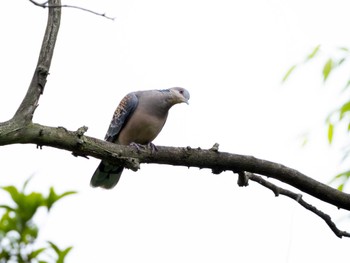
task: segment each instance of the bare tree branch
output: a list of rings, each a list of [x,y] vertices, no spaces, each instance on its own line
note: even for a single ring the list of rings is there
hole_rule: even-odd
[[[8,130],[6,134],[1,132],[4,126],[0,126],[0,145],[19,143],[32,143],[42,146],[48,146],[70,151],[79,156],[92,156],[99,159],[104,159],[122,164],[128,166],[136,160],[140,163],[153,163],[179,166],[205,168],[211,169],[215,173],[219,173],[223,171],[231,171],[236,172],[245,171],[271,177],[290,185],[325,202],[350,211],[350,194],[342,192],[305,175],[298,171],[280,164],[250,156],[228,153],[210,149],[206,150],[198,148],[194,149],[190,147],[171,147],[157,146],[158,151],[152,154],[150,150],[135,152],[134,147],[118,145],[86,136],[61,128],[50,127],[37,124],[32,124],[25,127]]]
[[[350,237],[350,233],[348,232],[339,230],[335,224],[332,220],[330,216],[321,211],[314,206],[304,201],[301,194],[297,194],[289,190],[281,188],[274,184],[264,179],[260,176],[247,172],[239,173],[239,180],[238,182],[239,186],[248,186],[248,179],[249,179],[258,183],[273,191],[276,197],[280,195],[284,195],[294,200],[306,209],[312,212],[324,220],[337,237],[341,238],[344,237]],[[241,184],[242,180],[246,183]]]
[[[71,5],[63,5],[59,4],[55,5],[48,5],[49,0],[42,3],[39,3],[33,0],[28,0],[32,3],[37,6],[44,8],[72,8],[77,9],[94,14],[95,15],[101,16],[110,20],[114,21],[115,19],[115,17],[112,17],[108,16],[104,13],[99,13],[89,9],[77,6]]]

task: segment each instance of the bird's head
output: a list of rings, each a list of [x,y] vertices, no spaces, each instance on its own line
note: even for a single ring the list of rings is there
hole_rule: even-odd
[[[174,105],[175,104],[179,103],[183,103],[189,104],[190,95],[188,91],[186,89],[179,87],[173,87],[175,88],[170,88],[169,91],[171,92]]]

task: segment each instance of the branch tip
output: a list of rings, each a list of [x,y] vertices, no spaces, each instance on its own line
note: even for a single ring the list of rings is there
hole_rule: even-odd
[[[212,168],[212,173],[215,174],[219,174],[223,172],[224,170],[218,167],[216,168]]]
[[[218,152],[219,150],[219,145],[220,144],[216,143],[208,150],[215,152]]]
[[[249,185],[249,178],[248,173],[244,172],[246,171],[240,171],[242,172],[238,172],[237,171],[238,175],[237,183],[239,187],[245,187]]]
[[[82,157],[86,159],[90,159],[89,158],[87,155],[76,153],[78,152],[72,152],[71,154],[75,157]]]
[[[76,134],[79,138],[83,136],[85,133],[86,131],[87,133],[88,127],[86,126],[81,126],[83,127],[78,128],[76,132],[75,132]]]
[[[139,170],[140,168],[140,163],[138,159],[136,158],[122,158],[126,161],[125,162],[124,166],[129,169],[135,172]]]
[[[95,15],[100,16],[113,21],[115,20],[115,17],[111,17],[106,15],[106,13],[99,13],[89,9],[73,5],[60,5],[62,4],[56,5],[50,5],[48,0],[42,3],[39,3],[33,0],[29,0],[31,3],[39,7],[46,8],[72,8],[77,9],[94,14]]]
[[[340,238],[345,237],[350,237],[350,233],[343,231],[339,230],[329,215],[318,209],[314,206],[304,201],[301,194],[297,194],[289,190],[279,187],[276,185],[264,179],[260,176],[256,175],[252,173],[247,173],[249,177],[249,179],[258,183],[273,191],[277,197],[279,195],[284,195],[296,201],[297,202],[306,209],[312,212],[318,216],[325,221],[325,222],[330,228],[336,236]]]

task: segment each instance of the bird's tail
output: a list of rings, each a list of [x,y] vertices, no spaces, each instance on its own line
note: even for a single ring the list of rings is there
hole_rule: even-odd
[[[112,165],[106,161],[101,161],[99,165],[93,175],[91,179],[90,184],[92,187],[101,187],[107,189],[112,189],[118,182],[124,168],[125,167]]]

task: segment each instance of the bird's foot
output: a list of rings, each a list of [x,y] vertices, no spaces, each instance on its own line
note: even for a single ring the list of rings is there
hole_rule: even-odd
[[[130,142],[130,146],[131,146],[135,147],[138,153],[142,150],[146,150],[147,147],[151,149],[151,152],[152,154],[158,151],[158,148],[152,143],[151,142],[146,145],[139,144],[134,142],[132,142],[131,144]]]
[[[145,150],[146,148],[146,146],[144,145],[133,142],[131,142],[130,145],[131,146],[135,147],[138,153],[142,150],[141,149]]]
[[[151,142],[146,145],[151,149],[151,152],[152,154],[158,151],[158,148],[155,146],[157,145],[155,145]]]

